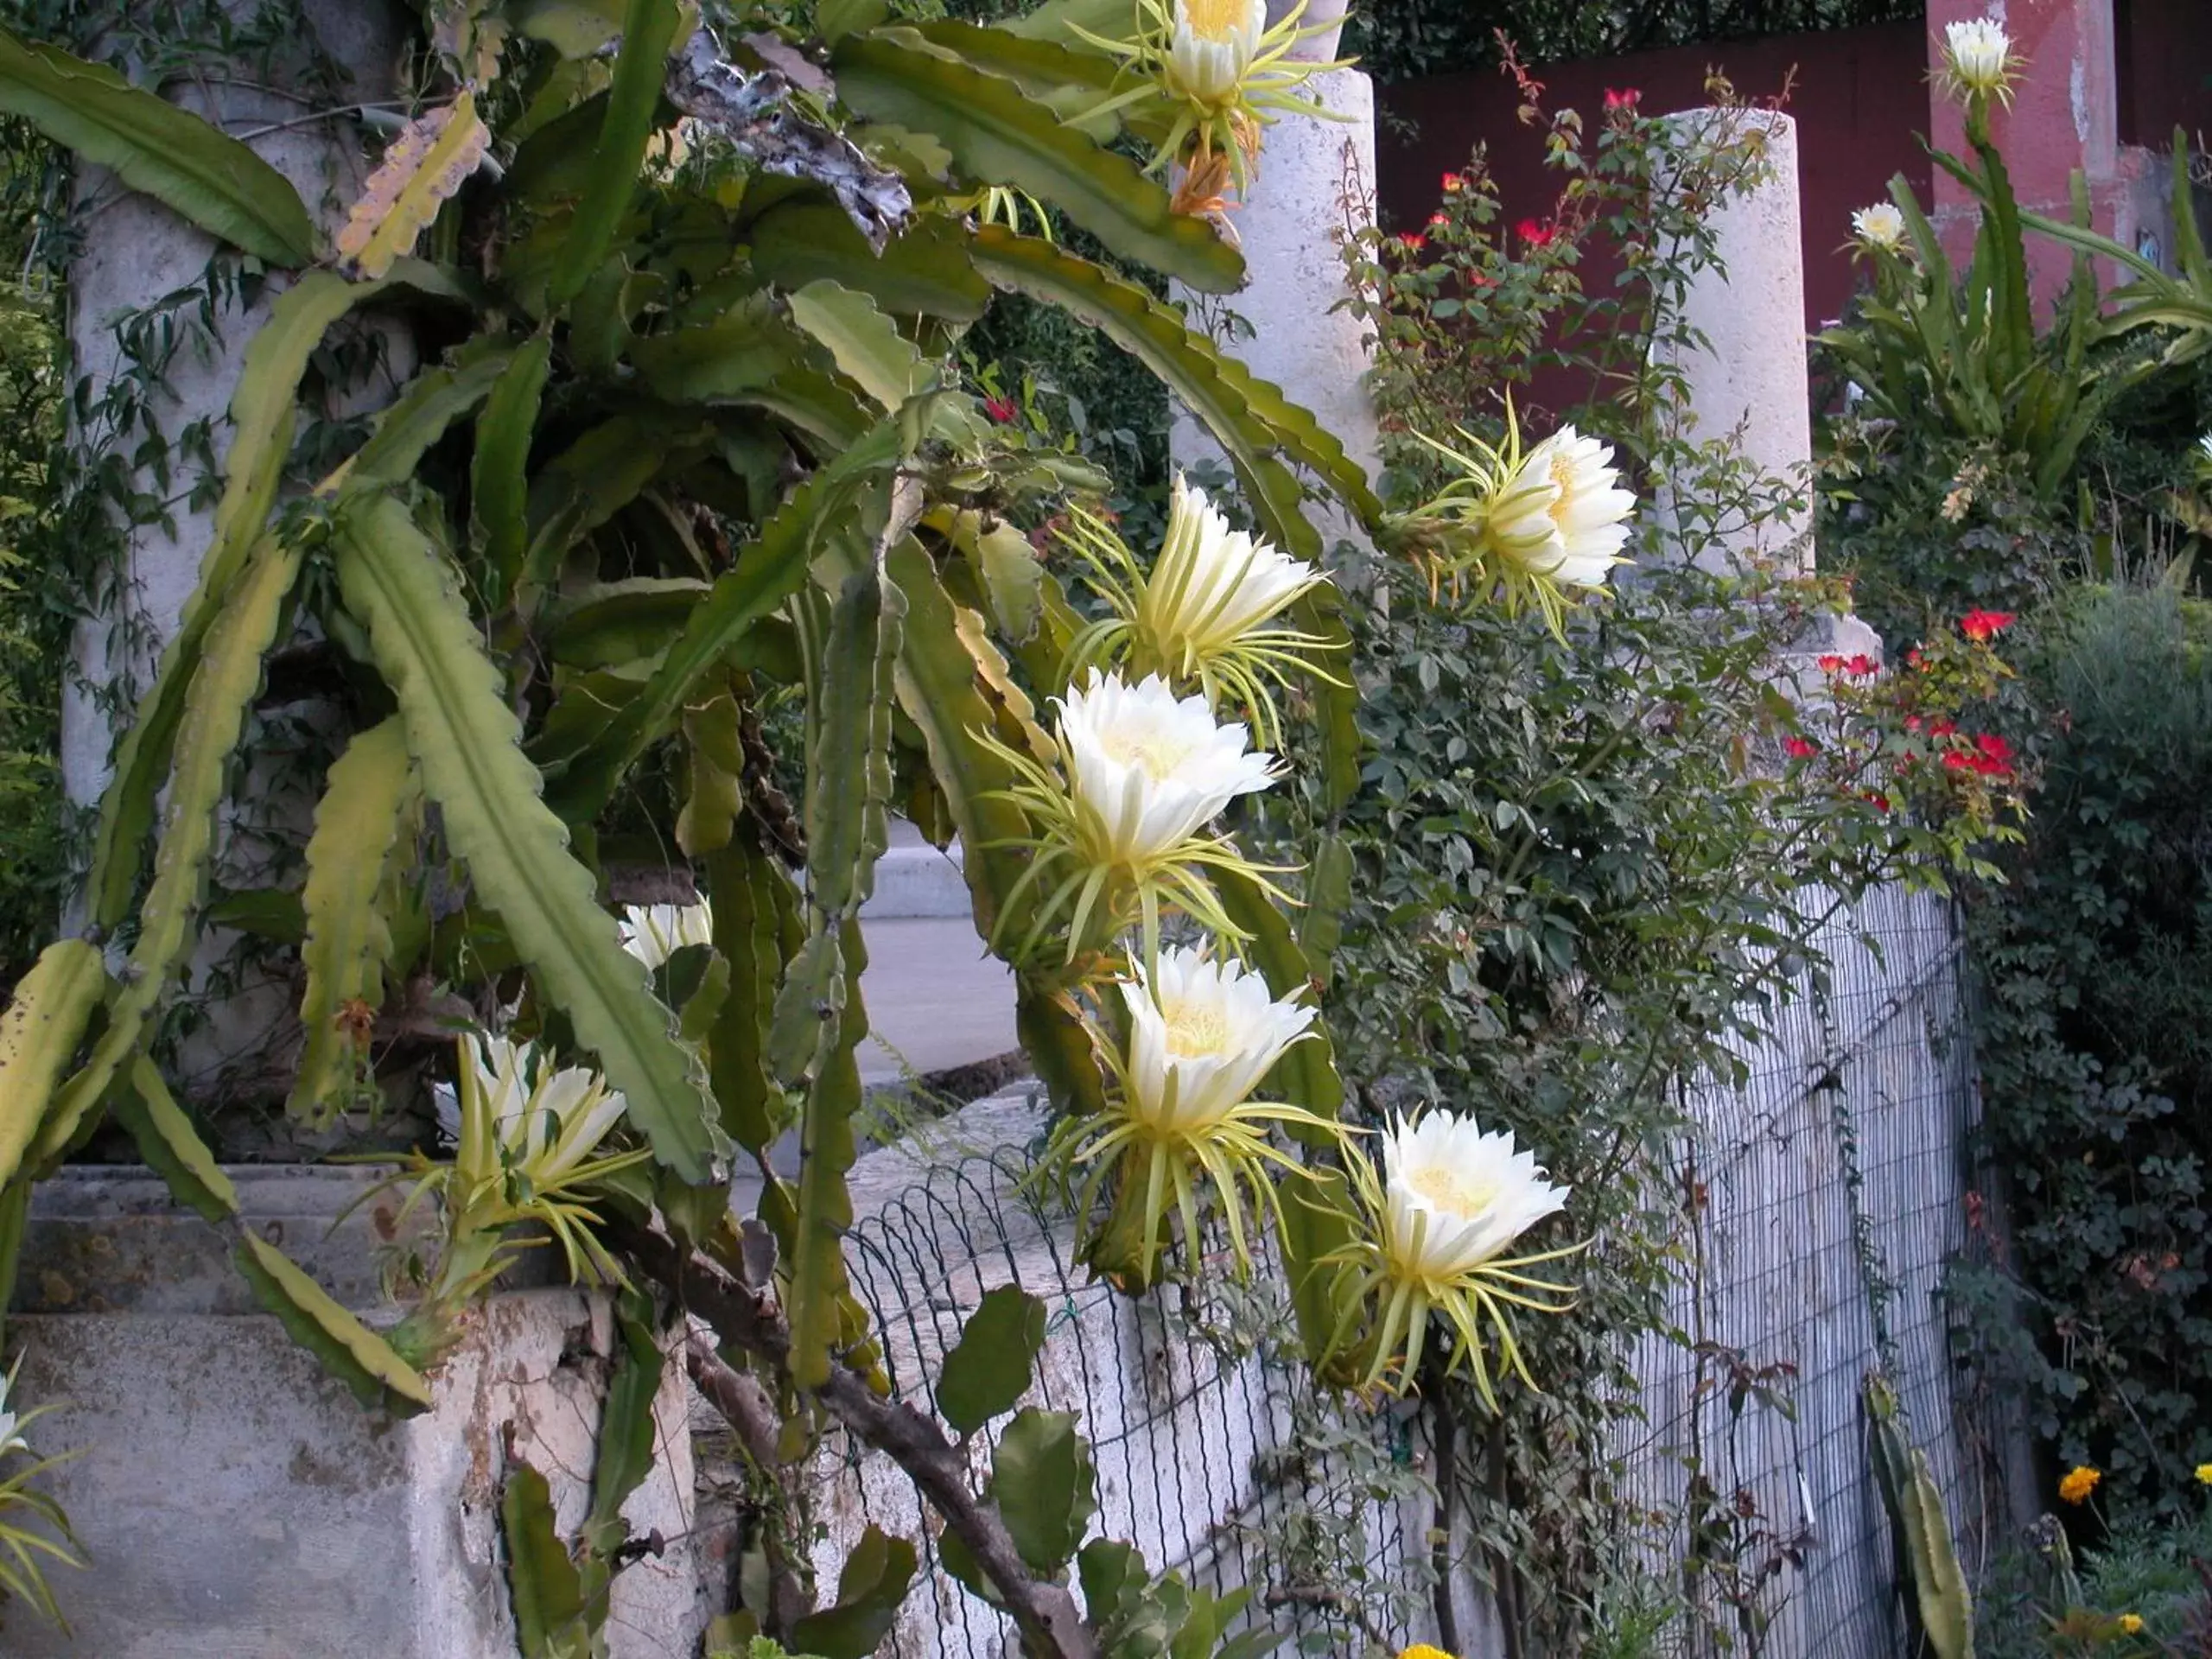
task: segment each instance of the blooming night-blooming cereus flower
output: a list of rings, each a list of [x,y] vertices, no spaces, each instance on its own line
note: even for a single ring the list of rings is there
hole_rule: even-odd
[[[1469,1359],[1479,1392],[1495,1408],[1489,1364],[1484,1358],[1485,1324],[1497,1339],[1503,1365],[1533,1385],[1513,1335],[1508,1306],[1559,1314],[1572,1306],[1570,1287],[1529,1276],[1524,1269],[1572,1254],[1579,1246],[1510,1259],[1505,1253],[1531,1226],[1564,1208],[1568,1190],[1548,1182],[1531,1153],[1518,1149],[1510,1132],[1484,1133],[1470,1117],[1437,1110],[1412,1124],[1402,1120],[1384,1136],[1380,1176],[1363,1157],[1354,1159],[1353,1175],[1368,1205],[1376,1236],[1352,1249],[1364,1265],[1361,1296],[1380,1292],[1380,1310],[1367,1380],[1371,1387],[1395,1371],[1401,1389],[1416,1380],[1431,1312],[1442,1314],[1456,1338],[1449,1364]]]
[[[1272,754],[1249,751],[1246,726],[1218,721],[1203,696],[1179,698],[1156,673],[1131,686],[1121,675],[1090,669],[1087,681],[1058,700],[1058,772],[985,733],[982,740],[1017,773],[1017,785],[1003,793],[1037,825],[1036,855],[1001,908],[1001,918],[1016,913],[1032,882],[1046,892],[1014,956],[1025,957],[1044,931],[1072,905],[1067,955],[1071,961],[1089,938],[1095,947],[1140,918],[1144,928],[1144,961],[1157,961],[1160,906],[1173,902],[1217,935],[1242,938],[1202,874],[1207,866],[1236,868],[1274,889],[1232,844],[1204,830],[1236,797],[1266,788],[1279,776]]]
[[[2017,67],[2009,35],[2000,22],[1991,17],[1953,22],[1946,25],[1943,79],[1952,92],[1970,101],[1994,97],[2009,105],[2013,69]]]
[[[1148,574],[1106,522],[1079,509],[1071,510],[1062,539],[1090,564],[1094,582],[1112,613],[1079,634],[1070,652],[1074,663],[1116,665],[1129,674],[1160,674],[1178,688],[1195,685],[1211,705],[1236,705],[1250,718],[1261,743],[1274,741],[1281,728],[1268,684],[1287,683],[1287,671],[1311,669],[1301,653],[1327,647],[1319,637],[1270,625],[1287,607],[1325,580],[1315,568],[1230,524],[1202,491],[1190,486],[1179,474],[1173,484],[1166,539]]]
[[[1562,587],[1598,589],[1623,556],[1636,498],[1620,486],[1610,446],[1565,426],[1523,454],[1517,424],[1509,404],[1507,439],[1494,448],[1460,428],[1453,430],[1465,449],[1453,448],[1417,432],[1413,435],[1460,473],[1442,492],[1395,523],[1417,556],[1451,575],[1455,585],[1470,572],[1501,583],[1509,607],[1533,597],[1555,633],[1563,626]]]
[[[1141,969],[1120,987],[1128,1024],[1125,1053],[1099,1033],[1117,1088],[1105,1113],[1071,1122],[1054,1154],[1069,1166],[1094,1165],[1077,1204],[1077,1214],[1088,1218],[1103,1184],[1114,1178],[1113,1216],[1092,1244],[1101,1267],[1150,1283],[1170,1208],[1181,1217],[1185,1249],[1194,1250],[1198,1234],[1198,1183],[1210,1182],[1222,1200],[1238,1269],[1249,1271],[1250,1255],[1243,1216],[1246,1199],[1281,1219],[1275,1168],[1297,1177],[1302,1166],[1268,1143],[1268,1127],[1285,1121],[1333,1131],[1327,1121],[1294,1105],[1254,1101],[1249,1096],[1288,1048],[1311,1034],[1314,1009],[1274,996],[1263,978],[1233,959],[1212,959],[1201,950],[1173,946],[1160,953],[1155,972]]]
[[[1854,238],[1863,248],[1883,251],[1896,251],[1903,245],[1906,225],[1901,210],[1892,202],[1878,202],[1853,212],[1852,226]]]
[[[1198,103],[1217,106],[1235,94],[1258,54],[1267,24],[1265,0],[1175,0],[1173,29],[1165,69],[1167,80],[1176,92]]]
[[[1175,198],[1182,212],[1194,200],[1212,201],[1222,174],[1232,174],[1240,191],[1246,188],[1265,125],[1283,111],[1341,118],[1295,92],[1306,79],[1344,63],[1291,60],[1287,54],[1297,42],[1334,29],[1334,23],[1300,28],[1304,1],[1269,29],[1265,0],[1136,0],[1135,39],[1109,40],[1071,22],[1068,30],[1090,46],[1124,61],[1137,77],[1136,85],[1112,93],[1089,112],[1098,116],[1149,104],[1166,118],[1166,129],[1147,170],[1180,163],[1190,175]],[[1190,181],[1208,181],[1194,194]]]
[[[662,905],[626,906],[620,925],[622,947],[644,964],[649,972],[659,969],[680,948],[711,944],[713,919],[709,905],[702,901],[688,906]]]

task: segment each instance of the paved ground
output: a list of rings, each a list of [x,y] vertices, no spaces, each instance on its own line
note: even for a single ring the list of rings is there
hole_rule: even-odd
[[[927,1075],[994,1059],[1016,1050],[1013,976],[1004,965],[987,956],[969,918],[863,918],[863,930],[869,961],[861,984],[874,1032],[859,1056],[864,1082],[874,1086],[895,1083],[910,1073]]]

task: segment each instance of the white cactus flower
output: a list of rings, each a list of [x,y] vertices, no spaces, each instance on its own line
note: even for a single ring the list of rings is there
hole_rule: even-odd
[[[1227,104],[1236,97],[1258,53],[1267,29],[1266,0],[1173,0],[1173,29],[1164,67],[1165,77],[1174,91],[1209,107]]]
[[[1410,1125],[1402,1120],[1384,1137],[1384,1248],[1398,1277],[1440,1287],[1498,1258],[1529,1226],[1563,1208],[1569,1191],[1545,1181],[1531,1152],[1518,1150],[1510,1132],[1484,1133],[1472,1119],[1439,1110]]]
[[[1902,211],[1892,202],[1878,202],[1855,211],[1851,217],[1853,238],[1863,248],[1893,252],[1903,247],[1906,226]]]
[[[30,1453],[31,1448],[21,1433],[22,1427],[26,1419],[15,1409],[13,1399],[16,1370],[12,1367],[4,1377],[0,1377],[0,1458],[15,1450]],[[16,1363],[19,1368],[21,1362],[20,1356]]]
[[[1488,534],[1499,551],[1529,574],[1578,588],[1601,588],[1629,537],[1626,521],[1637,505],[1633,493],[1620,488],[1611,447],[1565,425],[1529,451],[1500,490],[1491,505]]]
[[[1248,731],[1243,723],[1217,721],[1203,696],[1178,699],[1166,681],[1155,674],[1130,687],[1120,676],[1092,671],[1086,686],[1071,689],[1059,702],[1058,736],[1084,851],[1094,863],[1143,867],[1175,852],[1239,795],[1267,788],[1277,776],[1271,754],[1247,750]]]
[[[462,1040],[459,1088],[456,1168],[469,1188],[494,1179],[504,1166],[521,1173],[541,1192],[557,1186],[592,1158],[599,1145],[622,1118],[626,1103],[598,1073],[582,1068],[551,1069],[531,1046],[498,1035]]]
[[[622,947],[643,963],[649,972],[659,969],[677,950],[690,945],[711,944],[712,912],[705,900],[688,906],[660,905],[626,906],[620,924]]]
[[[1315,1010],[1273,997],[1264,978],[1232,959],[1212,960],[1198,950],[1177,947],[1162,951],[1155,975],[1121,987],[1131,1021],[1126,1079],[1128,1112],[1160,1136],[1202,1135],[1226,1119],[1243,1104],[1288,1047],[1308,1034]]]
[[[1159,556],[1137,599],[1135,631],[1168,671],[1186,677],[1236,646],[1324,579],[1315,567],[1243,531],[1234,531],[1202,490],[1189,486],[1179,473],[1173,483],[1166,533]]]
[[[2012,70],[2016,65],[2010,36],[2002,23],[1993,17],[1952,22],[1945,27],[1945,79],[1955,93],[1967,97],[1993,97],[2009,102]]]

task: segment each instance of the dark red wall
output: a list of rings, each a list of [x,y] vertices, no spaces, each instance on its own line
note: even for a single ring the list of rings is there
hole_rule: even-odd
[[[1926,202],[1931,167],[1918,137],[1927,127],[1928,86],[1922,23],[1916,22],[1679,48],[1537,67],[1548,109],[1575,108],[1594,131],[1606,88],[1637,88],[1645,114],[1664,114],[1703,105],[1708,67],[1725,71],[1740,95],[1753,100],[1779,92],[1794,65],[1797,76],[1786,108],[1797,122],[1808,330],[1838,316],[1853,283],[1846,244],[1852,209],[1887,198],[1888,181],[1902,170]],[[1462,168],[1476,144],[1484,143],[1504,200],[1504,223],[1549,213],[1559,176],[1543,166],[1541,132],[1519,124],[1516,88],[1503,74],[1484,72],[1431,78],[1378,89],[1377,163],[1379,208],[1385,228],[1415,229],[1434,208],[1443,173]],[[2159,3],[2194,10],[2212,0],[2136,0],[2139,10]]]
[[[2194,137],[2212,137],[2212,4],[2206,0],[2115,0],[2114,18],[2118,89],[2117,122],[2119,142],[2169,153],[2173,129],[2178,124]]]

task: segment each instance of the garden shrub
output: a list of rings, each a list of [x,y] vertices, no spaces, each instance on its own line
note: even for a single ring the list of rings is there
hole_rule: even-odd
[[[2063,1462],[2103,1468],[2108,1502],[2170,1509],[2192,1497],[2174,1473],[2212,1459],[2212,1262],[2205,1183],[2212,1164],[2212,606],[2163,586],[2108,584],[2069,590],[2039,619],[2018,652],[2042,780],[2024,844],[2005,860],[2006,883],[1978,891],[1967,915],[1980,984],[1986,1152],[2005,1181],[2012,1229],[2009,1259],[1964,1275],[1972,1306],[1996,1313],[2016,1278],[2034,1315],[2024,1329],[2000,1316],[1979,1322],[1999,1385],[2024,1389],[2034,1427]]]

